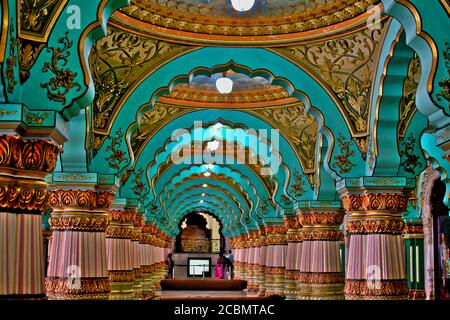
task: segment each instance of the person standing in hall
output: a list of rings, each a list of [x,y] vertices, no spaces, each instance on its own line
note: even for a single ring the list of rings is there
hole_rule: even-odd
[[[230,279],[233,279],[234,275],[233,271],[234,257],[231,250],[229,250],[228,254],[226,256],[226,263]]]
[[[215,275],[216,278],[219,279],[224,279],[224,275],[225,263],[225,258],[223,254],[224,253],[220,253],[218,258],[216,262]]]
[[[174,260],[172,258],[172,253],[169,253],[167,259],[168,277],[169,279],[173,279],[174,277],[173,270],[174,272]]]

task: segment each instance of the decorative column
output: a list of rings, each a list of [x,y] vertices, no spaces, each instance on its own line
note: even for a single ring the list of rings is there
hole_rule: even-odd
[[[152,279],[154,267],[153,255],[154,255],[152,243],[153,243],[153,237],[151,234],[153,231],[153,225],[148,223],[143,223],[141,231],[142,235],[140,243],[141,245],[141,260],[142,280],[141,284],[142,288],[142,299],[146,299],[155,294],[155,292]]]
[[[13,133],[9,135],[4,134],[0,136],[0,271],[0,298],[45,298],[44,279],[44,260],[45,254],[43,245],[42,222],[42,213],[45,209],[48,196],[45,177],[54,170],[57,158],[62,149],[58,143],[47,139],[29,139],[23,138]]]
[[[406,260],[406,272],[409,289],[409,299],[414,300],[423,300],[426,298],[425,291],[425,270],[424,262],[425,264],[424,247],[424,239],[423,226],[421,220],[418,221],[408,222],[403,231],[403,236],[405,244]]]
[[[247,281],[248,281],[248,251],[249,249],[248,234],[245,234],[241,236],[241,254],[240,258],[241,260],[240,267],[240,279]]]
[[[259,288],[258,295],[261,296],[265,296],[266,290],[266,278],[265,274],[266,266],[267,246],[266,237],[266,231],[265,226],[260,226],[259,230],[260,248],[260,257],[259,266],[257,270],[258,272],[258,276]]]
[[[111,288],[108,273],[108,263],[106,250],[105,233],[109,223],[107,210],[111,206],[114,193],[95,186],[83,185],[86,189],[79,188],[83,184],[71,186],[55,183],[49,187],[49,199],[48,203],[53,209],[49,222],[52,228],[53,232],[49,266],[46,281],[47,294],[50,299],[108,299]],[[54,174],[53,179],[77,179],[78,177],[63,176]]]
[[[233,242],[235,250],[235,256],[234,269],[235,279],[241,279],[241,275],[242,255],[242,246],[241,235],[240,235],[233,238]]]
[[[247,264],[248,262],[247,269],[247,278],[248,284],[247,286],[248,290],[253,291],[257,289],[255,273],[256,265],[255,257],[256,255],[256,239],[258,231],[257,230],[255,231],[250,231],[248,237],[248,253]]]
[[[300,290],[299,299],[316,300],[343,300],[344,278],[340,255],[340,244],[341,236],[340,225],[343,223],[344,213],[340,206],[339,201],[323,202],[310,201],[305,207],[298,209],[299,215],[299,222],[303,226],[301,234],[302,246],[300,264],[300,271],[298,279]]]
[[[409,193],[405,191],[407,185],[406,178],[398,177],[386,178],[364,177],[360,179],[348,179],[341,181],[338,185],[338,191],[341,195],[343,206],[348,215],[346,230],[350,236],[348,252],[348,263],[346,275],[345,294],[345,299],[376,300],[385,300],[408,299],[409,291],[406,279],[405,251],[402,236],[405,223],[402,218],[402,212],[406,209]]]
[[[114,208],[107,211],[109,216],[109,225],[106,231],[106,246],[108,261],[108,273],[111,286],[111,290],[110,299],[115,300],[129,300],[133,298],[134,271],[133,262],[133,251],[131,239],[134,225],[134,220],[136,215],[135,211]]]
[[[284,223],[287,231],[286,236],[288,245],[287,246],[286,262],[285,281],[285,295],[287,300],[295,300],[299,298],[299,292],[300,288],[298,284],[299,274],[300,276],[299,266],[297,265],[297,261],[301,256],[302,243],[301,240],[301,226],[298,215],[294,214],[285,214],[284,219]]]
[[[285,296],[284,287],[285,283],[284,281],[286,262],[287,245],[286,230],[285,225],[276,225],[266,226],[266,240],[267,246],[265,272],[265,282],[266,296],[274,295]]]
[[[143,281],[141,263],[142,265],[141,258],[141,246],[140,242],[142,237],[141,229],[143,221],[143,216],[138,212],[134,221],[132,234],[131,239],[133,254],[133,262],[132,264],[134,272],[133,293],[134,291],[133,298],[136,299],[140,299],[142,294],[142,287],[141,282]]]

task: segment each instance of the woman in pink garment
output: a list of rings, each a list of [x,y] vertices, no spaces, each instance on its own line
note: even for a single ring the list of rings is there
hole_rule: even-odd
[[[215,275],[216,278],[219,279],[224,279],[225,260],[225,259],[222,253],[220,253],[218,258],[216,262]]]

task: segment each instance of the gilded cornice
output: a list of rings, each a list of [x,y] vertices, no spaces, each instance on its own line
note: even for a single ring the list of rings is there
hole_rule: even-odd
[[[192,6],[189,11],[181,11],[149,2],[136,2],[115,13],[112,18],[113,23],[148,36],[183,43],[202,45],[212,45],[257,46],[286,45],[314,39],[345,30],[353,29],[367,22],[374,12],[380,10],[381,5],[376,6],[377,10],[370,10],[370,6],[380,1],[374,0],[352,0],[352,2],[333,2],[313,8],[309,8],[305,11],[303,6],[290,6],[289,10],[295,9],[300,11],[290,14],[284,11],[277,16],[266,16],[242,18],[227,17],[222,14],[216,16],[203,12],[194,13]]]

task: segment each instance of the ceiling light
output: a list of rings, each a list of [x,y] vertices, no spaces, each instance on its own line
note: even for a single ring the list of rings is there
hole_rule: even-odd
[[[206,173],[205,171],[203,175],[206,177],[209,177],[211,174],[211,172],[207,171]]]
[[[235,10],[240,11],[247,11],[251,9],[254,6],[255,0],[231,0],[232,5]]]
[[[202,186],[203,188],[207,188],[209,186],[207,184],[203,184]]]
[[[233,88],[233,82],[231,79],[224,77],[222,77],[216,80],[216,87],[218,91],[222,94],[230,94]]]
[[[207,194],[204,193],[202,193],[201,196],[203,197]]]
[[[200,203],[203,203],[204,201],[205,200],[200,200]]]
[[[219,147],[220,143],[218,142],[220,141],[214,140],[207,142],[207,146],[210,151],[216,151]]]

